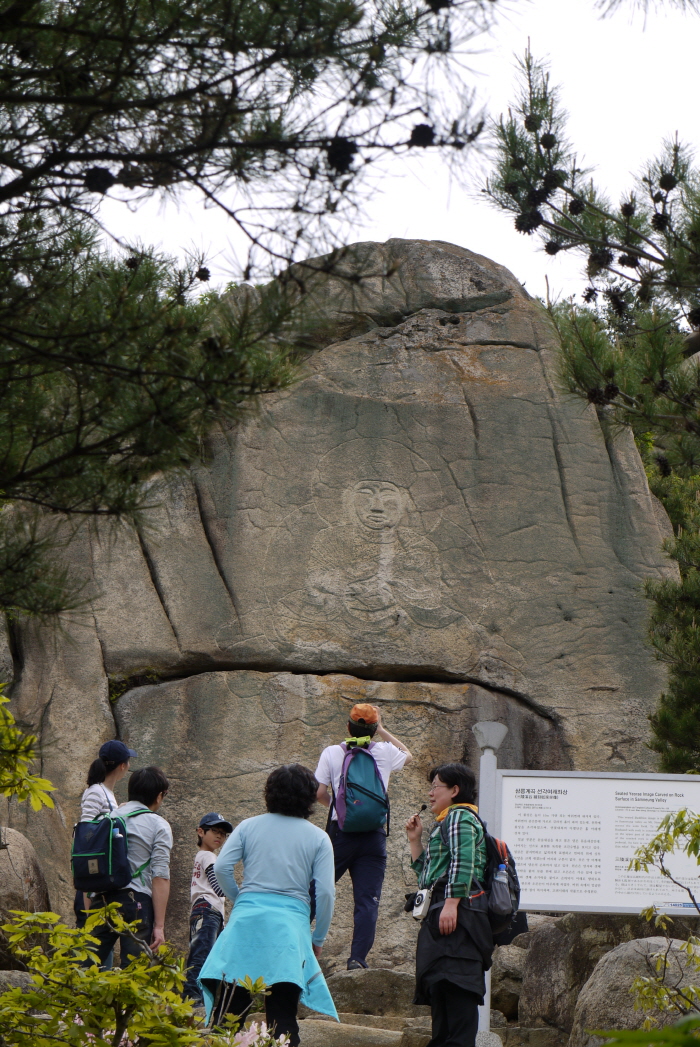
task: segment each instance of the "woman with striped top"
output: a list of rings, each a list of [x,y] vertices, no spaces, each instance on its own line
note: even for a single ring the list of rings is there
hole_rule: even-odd
[[[110,740],[102,745],[99,751],[98,758],[91,763],[87,777],[87,787],[81,796],[81,811],[80,822],[91,821],[99,816],[115,810],[118,804],[113,791],[116,785],[128,772],[130,758],[137,758],[137,753],[119,740]],[[90,901],[84,895],[83,891],[76,891],[74,906],[77,927],[83,927]]]
[[[419,814],[413,815],[406,824],[411,853],[420,888],[432,889],[430,908],[422,923],[417,943],[415,1003],[430,1004],[432,1013],[432,1039],[427,1047],[475,1047],[478,1022],[478,1006],[482,1003],[485,989],[484,972],[490,968],[493,943],[485,896],[480,886],[487,860],[484,830],[477,816],[475,775],[465,764],[453,763],[433,768],[428,774],[430,808],[436,820],[424,850],[421,841],[423,827]]]

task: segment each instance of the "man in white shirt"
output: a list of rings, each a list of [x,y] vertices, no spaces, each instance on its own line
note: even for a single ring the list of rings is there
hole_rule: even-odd
[[[337,814],[334,804],[329,824],[329,832],[334,850],[336,882],[349,870],[353,886],[354,908],[354,930],[350,957],[347,963],[347,970],[367,968],[366,957],[374,942],[379,903],[386,866],[386,833],[382,828],[366,832],[345,832],[339,828]],[[412,758],[409,749],[383,727],[379,709],[367,702],[353,706],[348,723],[349,741],[352,745],[355,739],[379,739],[370,749],[385,787],[388,788],[391,772],[403,768]],[[319,784],[317,799],[327,807],[337,795],[343,763],[347,750],[346,745],[337,744],[326,747],[321,754],[315,776]]]

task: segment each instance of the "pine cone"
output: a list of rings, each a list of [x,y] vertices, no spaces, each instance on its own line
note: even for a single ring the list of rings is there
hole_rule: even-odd
[[[607,405],[608,400],[604,391],[598,387],[595,387],[587,391],[587,397],[589,402],[600,405]]]
[[[86,189],[90,192],[104,194],[115,184],[116,180],[115,176],[107,169],[102,167],[94,167],[87,170],[84,175],[84,182]]]
[[[582,214],[586,208],[585,202],[579,198],[575,198],[569,201],[568,207],[569,213],[575,216]]]
[[[614,256],[610,250],[604,247],[600,247],[592,250],[589,255],[588,260],[588,266],[589,272],[597,272],[601,269],[606,268],[612,264]]]
[[[524,125],[526,129],[531,132],[537,132],[543,123],[543,117],[537,114],[527,114],[524,119]]]
[[[549,255],[554,256],[562,249],[563,245],[554,241],[550,241],[545,244],[545,252]]]
[[[547,132],[540,137],[540,143],[543,148],[549,151],[556,145],[557,141],[556,137],[552,132]]]
[[[627,302],[626,302],[623,294],[618,290],[614,288],[609,288],[604,293],[612,309],[618,317],[622,317],[627,309]]]
[[[534,209],[523,212],[516,217],[515,222],[515,226],[518,231],[523,233],[530,234],[543,223],[543,217],[538,210]]]
[[[618,264],[624,267],[635,268],[639,266],[639,259],[637,255],[621,254],[618,258]]]
[[[420,124],[413,127],[408,145],[412,146],[427,147],[432,145],[435,140],[435,133],[432,126],[425,124]]]
[[[527,202],[531,204],[535,207],[540,204],[546,202],[549,194],[544,188],[539,188],[535,187],[530,189],[527,195]]]
[[[659,187],[665,191],[671,191],[677,186],[678,182],[675,176],[671,173],[667,172],[663,172],[659,179]]]
[[[550,193],[560,188],[566,183],[568,176],[565,171],[558,169],[554,169],[544,173],[542,181],[543,187],[548,193]]]
[[[636,206],[634,201],[630,200],[621,204],[620,209],[622,216],[628,218],[634,215]]]
[[[522,182],[510,181],[503,184],[503,190],[511,196],[517,197],[521,191],[524,187]]]
[[[358,150],[357,145],[351,140],[345,137],[339,136],[335,136],[331,141],[326,151],[329,166],[338,173],[345,173],[349,171],[353,159]]]
[[[656,212],[651,219],[651,225],[654,230],[661,232],[667,229],[669,222],[669,215],[663,212]]]

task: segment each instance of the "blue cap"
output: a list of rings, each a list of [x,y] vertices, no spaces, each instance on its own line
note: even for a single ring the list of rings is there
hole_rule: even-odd
[[[219,814],[214,812],[210,812],[202,817],[199,824],[200,828],[208,829],[216,827],[223,827],[227,833],[231,833],[233,831],[233,827],[231,823],[225,819]]]
[[[99,757],[106,762],[121,763],[126,762],[130,759],[137,758],[137,753],[133,750],[126,746],[124,742],[115,739],[107,742],[102,745],[99,751]]]

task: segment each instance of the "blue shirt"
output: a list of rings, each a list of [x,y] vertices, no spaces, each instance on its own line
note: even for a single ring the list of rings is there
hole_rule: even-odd
[[[312,938],[313,944],[322,945],[328,932],[333,912],[335,893],[334,857],[330,839],[324,831],[302,818],[268,813],[242,821],[229,836],[214,866],[214,872],[224,894],[234,903],[239,893],[270,893],[288,896],[310,905],[309,886],[311,879],[316,882],[316,923]],[[240,860],[244,866],[243,882],[240,890],[234,878],[234,867]]]

